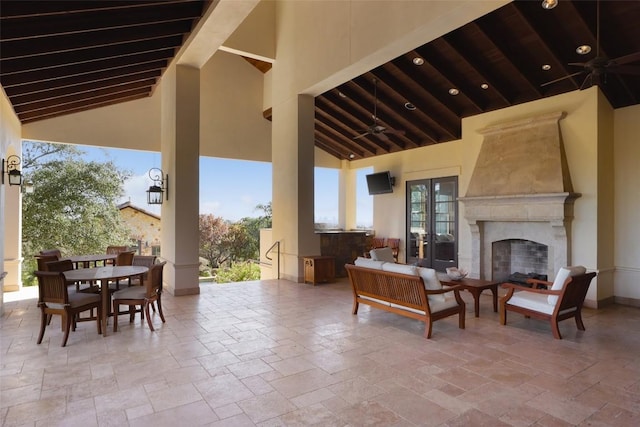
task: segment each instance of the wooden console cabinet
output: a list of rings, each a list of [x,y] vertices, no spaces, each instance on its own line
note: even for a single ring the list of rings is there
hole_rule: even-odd
[[[315,286],[316,283],[333,281],[335,278],[335,259],[331,256],[309,256],[304,258],[304,279],[305,283],[311,283]]]

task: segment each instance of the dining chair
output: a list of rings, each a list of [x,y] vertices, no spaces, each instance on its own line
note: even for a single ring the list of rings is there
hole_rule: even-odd
[[[106,249],[106,253],[108,254],[117,255],[122,252],[126,252],[129,248],[127,246],[123,246],[109,245]],[[115,260],[107,260],[104,265],[113,265],[115,264]]]
[[[64,334],[63,340],[61,346],[65,348],[71,328],[74,332],[76,328],[76,316],[80,313],[88,310],[97,309],[98,315],[96,318],[98,335],[102,333],[101,320],[102,307],[100,294],[84,293],[75,292],[69,293],[66,279],[63,272],[45,271],[36,271],[35,274],[38,279],[39,287],[39,294],[38,305],[41,310],[41,324],[37,344],[41,344],[50,315],[61,315]]]
[[[155,331],[151,318],[149,310],[149,306],[156,302],[158,307],[158,313],[163,323],[165,323],[165,318],[162,309],[161,301],[163,274],[163,268],[167,261],[152,265],[146,277],[143,281],[143,286],[133,286],[114,292],[112,296],[113,302],[114,324],[114,332],[117,332],[118,322],[118,314],[128,313],[130,318],[130,324],[134,321],[136,311],[134,306],[141,305],[141,314],[143,319],[146,315],[147,322],[151,331]],[[119,312],[119,305],[129,305],[129,312]]]
[[[153,255],[134,255],[131,265],[136,266],[142,266],[150,268],[156,263],[157,256]],[[142,285],[140,278],[132,278],[130,284],[137,286]],[[147,277],[148,273],[144,273],[142,281]]]
[[[41,250],[39,254],[42,255],[47,256],[47,255],[51,256],[51,255],[55,256],[59,259],[62,258],[62,255],[60,250],[56,248],[55,249]]]
[[[73,270],[74,266],[72,261],[68,259],[63,259],[61,260],[57,260],[46,262],[46,264],[42,270],[39,265],[39,270],[42,271],[63,272]],[[68,281],[68,285],[75,285],[75,289],[77,292],[92,293],[99,293],[99,287],[92,283],[87,283]]]

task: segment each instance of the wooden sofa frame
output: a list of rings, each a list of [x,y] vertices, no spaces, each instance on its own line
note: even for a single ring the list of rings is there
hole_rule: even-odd
[[[460,286],[447,287],[437,290],[426,290],[423,280],[420,276],[408,275],[345,264],[352,287],[354,297],[352,314],[357,315],[360,302],[376,308],[425,322],[425,329],[424,336],[429,339],[432,334],[432,323],[437,320],[459,314],[459,329],[465,329],[465,304],[459,294]],[[453,292],[458,305],[436,312],[432,312],[429,304],[428,295],[444,294],[448,292]],[[415,312],[407,309],[419,310],[425,314]],[[396,306],[384,304],[378,301],[383,301]]]

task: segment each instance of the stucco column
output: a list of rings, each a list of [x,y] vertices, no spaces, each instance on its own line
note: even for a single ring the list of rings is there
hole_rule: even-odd
[[[161,256],[168,261],[164,271],[165,289],[174,295],[186,295],[199,293],[198,272],[199,268],[198,247],[199,236],[198,229],[199,201],[199,138],[200,94],[200,70],[192,67],[179,65],[170,67],[163,77],[162,100],[162,135],[161,139],[162,169],[169,177],[168,199],[163,202],[161,214]]]
[[[308,255],[320,255],[320,243],[314,229],[314,97],[309,95],[300,95],[273,107],[272,144],[273,192],[272,206],[273,210],[273,241],[280,241],[280,269],[282,278],[302,283],[304,277],[301,257]]]
[[[357,228],[357,172],[349,167],[350,162],[346,160],[341,160],[341,168],[339,172],[339,226],[345,230],[352,230]]]
[[[10,292],[20,290],[21,286],[22,257],[21,252],[21,231],[22,223],[21,188],[18,186],[10,186],[5,175],[4,210],[4,229],[5,233],[4,246],[4,270],[7,274],[3,282],[3,292]]]

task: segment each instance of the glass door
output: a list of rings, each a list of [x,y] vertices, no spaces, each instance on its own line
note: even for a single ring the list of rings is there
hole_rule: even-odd
[[[447,177],[407,182],[407,230],[406,243],[407,263],[433,268],[439,271],[443,271],[448,267],[457,266],[457,177]]]

